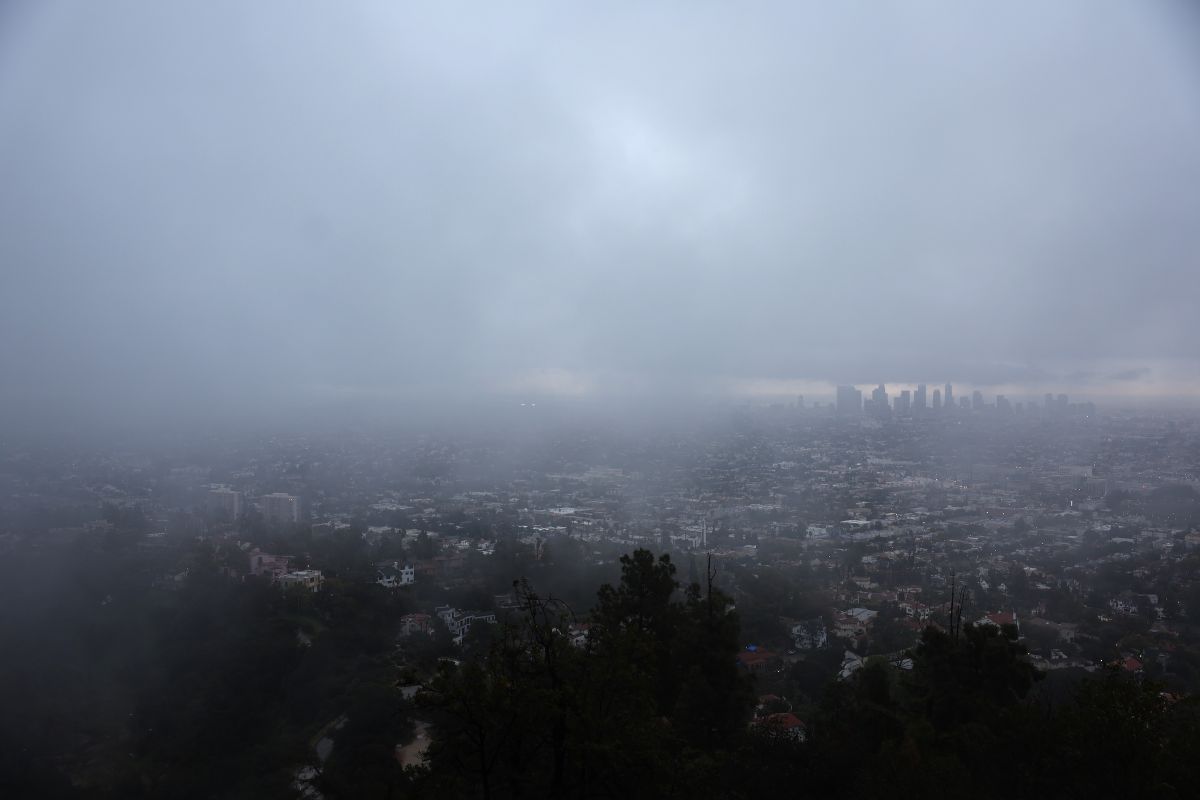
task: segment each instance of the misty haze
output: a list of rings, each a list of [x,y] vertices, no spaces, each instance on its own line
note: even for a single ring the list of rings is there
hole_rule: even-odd
[[[11,1],[0,5],[0,798],[656,798],[1197,797],[1200,773],[1200,8],[1191,2],[558,3]]]

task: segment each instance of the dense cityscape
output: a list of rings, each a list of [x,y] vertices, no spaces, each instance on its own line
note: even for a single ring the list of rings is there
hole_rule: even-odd
[[[610,423],[541,419],[530,405],[518,430],[479,436],[346,432],[198,442],[166,448],[90,450],[6,444],[1,464],[0,549],[5,586],[15,597],[4,619],[5,641],[50,637],[5,684],[10,735],[46,751],[24,768],[79,788],[104,786],[120,753],[133,751],[126,768],[137,771],[200,733],[149,734],[166,723],[134,686],[106,687],[104,704],[74,696],[78,669],[100,684],[147,667],[123,649],[122,626],[163,624],[164,649],[180,634],[201,643],[217,635],[190,601],[221,607],[256,597],[243,622],[270,627],[300,654],[275,679],[284,683],[329,658],[341,684],[310,687],[300,708],[291,708],[293,749],[269,762],[295,791],[314,798],[338,786],[338,767],[367,782],[392,769],[417,781],[439,712],[421,701],[445,665],[481,657],[527,612],[530,596],[561,602],[572,615],[560,632],[578,652],[588,652],[596,589],[622,579],[622,556],[641,551],[669,557],[682,585],[704,581],[729,599],[740,623],[734,661],[756,698],[740,725],[777,732],[803,746],[833,683],[850,683],[871,662],[909,671],[925,628],[990,627],[1009,635],[1042,679],[1035,688],[1045,700],[1087,675],[1117,671],[1176,703],[1200,690],[1200,418],[1193,414],[1095,409],[1056,398],[1047,408],[959,405],[952,414],[922,408],[923,386],[912,403],[901,392],[888,416],[802,402],[710,409],[701,422],[635,429]],[[396,716],[373,743],[396,751],[364,768],[359,759],[355,685],[373,680],[386,687]],[[154,668],[153,686],[177,680],[199,693],[216,691],[182,665]],[[40,706],[71,702],[70,716]],[[68,687],[49,699],[47,680]],[[222,658],[244,657],[241,644]]]

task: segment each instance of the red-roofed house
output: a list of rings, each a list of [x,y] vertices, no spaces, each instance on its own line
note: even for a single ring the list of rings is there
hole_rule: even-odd
[[[769,663],[775,661],[778,657],[775,653],[765,650],[759,649],[754,651],[743,650],[738,654],[737,663],[746,669],[750,672],[756,672],[760,671]]]
[[[997,612],[995,613],[986,615],[985,619],[998,626],[1016,623],[1015,612]]]
[[[806,727],[804,722],[791,712],[781,712],[766,716],[756,723],[761,729],[789,737],[797,741],[804,741],[806,737]]]
[[[1019,622],[1014,610],[1009,612],[997,612],[988,614],[976,621],[975,625],[990,625],[1001,628],[1007,625],[1012,625],[1016,626],[1019,634],[1020,629]]]

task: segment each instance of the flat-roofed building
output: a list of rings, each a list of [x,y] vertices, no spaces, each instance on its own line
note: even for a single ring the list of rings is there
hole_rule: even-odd
[[[307,569],[284,574],[276,580],[285,589],[301,589],[312,592],[318,591],[323,584],[323,575],[319,570]]]
[[[285,493],[274,493],[259,497],[259,503],[264,519],[269,522],[280,523],[293,523],[299,521],[299,498]]]
[[[206,509],[210,514],[226,517],[231,520],[236,520],[242,513],[242,494],[227,487],[216,487],[209,490],[206,499]]]

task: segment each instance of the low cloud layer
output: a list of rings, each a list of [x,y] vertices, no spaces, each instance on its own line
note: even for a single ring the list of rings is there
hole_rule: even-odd
[[[1186,5],[1103,2],[1022,3],[768,4],[736,11],[716,4],[498,4],[145,2],[15,4],[0,16],[0,359],[9,419],[268,408],[344,394],[598,394],[718,392],[748,386],[920,381],[1167,393],[1196,392],[1195,306],[1200,293],[1200,26]]]

